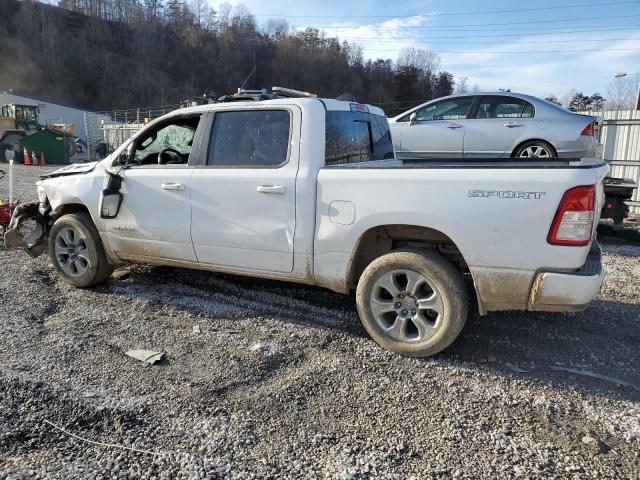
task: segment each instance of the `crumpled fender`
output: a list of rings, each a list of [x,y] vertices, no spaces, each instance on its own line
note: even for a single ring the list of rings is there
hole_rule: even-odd
[[[48,204],[32,203],[18,205],[14,211],[12,218],[7,230],[4,235],[5,248],[24,248],[29,255],[34,258],[40,255],[46,251],[46,240],[51,224],[51,218],[49,214],[52,210]],[[36,223],[34,230],[23,236],[21,232],[21,227],[24,221],[34,220]]]

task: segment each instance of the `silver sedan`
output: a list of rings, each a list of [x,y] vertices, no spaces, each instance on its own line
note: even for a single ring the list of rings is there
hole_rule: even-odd
[[[594,134],[594,117],[574,113],[554,104],[533,96],[508,92],[482,93],[444,97],[420,105],[389,120],[395,150],[397,158],[461,158],[533,157],[537,158],[560,157],[573,158],[594,156],[597,144]]]

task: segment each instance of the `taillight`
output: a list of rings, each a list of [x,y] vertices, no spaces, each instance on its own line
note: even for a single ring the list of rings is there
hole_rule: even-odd
[[[565,192],[557,211],[550,229],[547,240],[551,244],[555,245],[578,246],[584,246],[590,243],[595,210],[595,185],[588,185],[575,187]]]
[[[582,136],[595,136],[594,127],[593,121],[592,123],[590,123],[582,130],[581,135]]]

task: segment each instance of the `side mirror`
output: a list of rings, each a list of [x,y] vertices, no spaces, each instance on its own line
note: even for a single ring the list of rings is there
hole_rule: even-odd
[[[112,219],[117,217],[124,196],[120,193],[122,178],[118,175],[107,171],[108,178],[105,187],[101,193],[100,198],[100,217],[106,219]]]
[[[417,120],[417,114],[418,113],[414,112],[410,115],[409,121],[409,125],[412,126],[416,124]]]

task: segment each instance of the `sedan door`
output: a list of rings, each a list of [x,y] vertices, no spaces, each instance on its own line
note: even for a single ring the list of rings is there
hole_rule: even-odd
[[[470,110],[474,100],[473,96],[449,98],[441,101],[428,104],[415,112],[415,122],[411,121],[411,113],[397,121],[396,125],[393,129],[394,134],[399,136],[399,146],[396,150],[397,158],[461,158],[463,153],[463,141],[465,134],[464,122]]]
[[[531,128],[531,123],[535,114],[533,105],[526,101],[515,97],[494,95],[481,97],[472,119],[465,121],[464,158],[490,158],[509,157],[514,149],[522,140],[526,139],[526,134]]]
[[[192,178],[192,221],[191,234],[197,258],[200,263],[238,269],[288,273],[293,270],[296,194],[295,189],[299,155],[299,144],[291,140],[299,137],[301,117],[301,111],[297,108],[272,107],[248,110],[220,111],[214,114],[206,163],[196,170]]]

